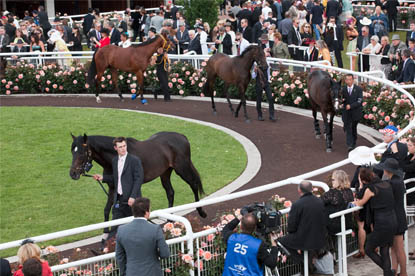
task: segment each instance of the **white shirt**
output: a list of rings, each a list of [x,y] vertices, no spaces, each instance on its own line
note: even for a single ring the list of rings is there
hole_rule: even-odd
[[[250,44],[249,41],[248,41],[242,37],[241,36],[241,40],[239,42],[240,54],[242,54],[247,47],[251,45]]]
[[[204,31],[202,31],[199,33],[200,37],[200,41],[202,53],[202,55],[208,55],[207,39],[208,37],[206,32]]]
[[[126,158],[128,153],[123,156],[118,156],[118,182],[117,193],[121,195],[123,194],[121,180],[121,178],[124,166]]]
[[[119,46],[125,48],[127,48],[131,46],[131,42],[128,38],[125,42],[121,41],[119,42]]]
[[[264,16],[265,20],[268,19],[269,15],[269,12],[272,12],[272,9],[268,6],[266,6],[262,8],[262,15]]]

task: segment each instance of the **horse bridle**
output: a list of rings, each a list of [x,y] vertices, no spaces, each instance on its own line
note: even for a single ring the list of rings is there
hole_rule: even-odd
[[[80,166],[82,170],[81,175],[84,176],[89,177],[93,177],[93,175],[86,173],[90,171],[93,166],[92,161],[92,152],[89,148],[88,144],[82,144],[82,145],[84,149],[84,157],[86,158],[86,162],[81,166]],[[106,195],[108,196],[109,195],[107,191],[105,189],[100,180],[97,180],[97,181]]]
[[[164,35],[158,34],[162,39],[163,41],[163,47],[162,45],[163,51],[164,49],[167,53],[168,52],[171,46],[169,42],[168,44],[168,41],[162,36]],[[166,49],[166,45],[167,43],[167,47]]]

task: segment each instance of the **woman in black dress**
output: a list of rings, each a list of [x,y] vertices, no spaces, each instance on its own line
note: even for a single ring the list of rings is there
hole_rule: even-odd
[[[394,208],[395,204],[392,187],[389,182],[383,181],[376,177],[373,171],[368,168],[362,168],[359,173],[359,182],[363,184],[367,184],[368,187],[365,191],[362,199],[357,199],[354,203],[358,206],[368,205],[371,211],[370,222],[373,226],[373,230],[367,237],[365,248],[366,253],[378,266],[382,268],[384,276],[394,276],[394,273],[391,269],[391,264],[389,252],[390,246],[392,245],[397,226],[397,221]],[[375,252],[377,247],[380,247],[380,255]]]
[[[399,264],[400,268],[400,276],[407,276],[406,267],[406,256],[404,248],[404,232],[408,229],[407,224],[405,208],[404,203],[404,199],[406,191],[405,185],[403,181],[403,173],[399,166],[399,162],[393,158],[389,158],[385,160],[385,162],[380,164],[376,166],[378,169],[383,170],[383,179],[388,180],[392,187],[395,203],[394,208],[397,219],[397,229],[395,233],[391,254],[392,260],[392,267],[396,272]]]
[[[82,42],[82,36],[81,34],[78,26],[74,26],[72,29],[72,44],[74,44],[70,47],[71,49],[71,51],[81,51],[83,50],[81,42]],[[74,56],[81,56],[81,54],[74,54]]]

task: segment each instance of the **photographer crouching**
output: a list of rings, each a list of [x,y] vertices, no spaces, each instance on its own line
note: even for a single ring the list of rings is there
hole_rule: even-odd
[[[227,250],[224,269],[223,272],[223,276],[264,276],[265,266],[273,269],[277,266],[278,252],[276,241],[278,236],[272,232],[268,234],[272,245],[270,252],[268,249],[268,245],[262,240],[253,236],[254,233],[257,229],[258,221],[261,225],[261,218],[258,219],[258,214],[265,214],[265,212],[258,212],[258,207],[264,209],[264,207],[260,205],[251,205],[253,206],[244,207],[241,212],[243,216],[234,219],[225,226],[222,232],[223,239],[227,245]],[[241,219],[241,233],[235,233],[234,230],[240,222]],[[278,228],[280,224],[280,217],[277,213],[276,219],[278,220]],[[275,213],[270,215],[273,216]]]

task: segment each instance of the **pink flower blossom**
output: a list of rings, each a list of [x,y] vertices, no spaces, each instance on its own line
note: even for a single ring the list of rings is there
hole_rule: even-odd
[[[379,125],[383,126],[385,124],[383,120],[379,120]]]
[[[205,97],[204,93],[200,93],[200,97]]]
[[[362,102],[362,105],[363,107],[367,105],[367,102]]]
[[[50,89],[47,87],[45,89],[46,92],[49,92]]]
[[[76,84],[78,83],[77,80],[73,80],[73,84],[77,85]]]
[[[285,96],[285,92],[281,92],[280,94],[282,98],[283,97]]]
[[[199,268],[199,270],[203,270],[204,267],[203,262],[202,260],[198,260],[197,262],[196,260],[195,267]]]
[[[63,86],[61,84],[59,87],[59,90],[63,90]]]
[[[375,106],[372,107],[372,112],[376,112],[377,111],[377,107]]]
[[[105,81],[105,77],[103,75],[101,78],[101,81]]]
[[[4,84],[7,82],[6,79],[2,79],[1,83],[2,82]]]
[[[23,74],[19,74],[18,77],[20,79],[22,79],[23,78]]]
[[[131,89],[131,93],[134,94],[136,93],[136,89]]]
[[[87,82],[85,85],[85,88],[89,89],[87,88],[89,88],[89,84]]]
[[[199,257],[203,257],[204,252],[205,251],[201,248],[200,247],[198,251]]]
[[[165,271],[167,273],[171,273],[171,270],[168,268],[166,268]]]
[[[284,203],[284,207],[287,208],[288,208],[292,206],[292,202],[290,200],[286,200]]]
[[[192,262],[192,258],[189,254],[185,254],[182,256],[182,260],[186,263],[190,263]]]
[[[10,85],[8,84],[4,87],[7,89],[11,88],[10,87]]]
[[[103,84],[102,85],[101,83],[101,87],[104,88],[107,86]]]
[[[275,77],[279,74],[278,73],[277,71],[272,71],[272,76]]]
[[[165,232],[168,231],[172,230],[174,227],[173,223],[169,222],[165,224],[163,228],[163,229]]]
[[[172,78],[172,82],[174,83],[178,80],[176,78]]]
[[[214,240],[215,236],[214,234],[209,234],[207,237],[208,242],[212,242]]]
[[[286,83],[282,86],[286,89],[290,87],[287,83]]]
[[[291,89],[295,89],[295,84],[293,82],[290,86]]]
[[[369,116],[367,115],[369,114],[365,114],[364,116],[364,120],[365,118],[367,120]]]
[[[135,77],[134,75],[132,78],[133,81],[136,81],[137,79],[136,75]]]
[[[183,95],[184,93],[183,89],[182,91],[181,89],[179,92],[180,95]]]
[[[390,121],[390,117],[388,116],[387,116],[384,118],[385,122],[389,122]]]
[[[210,261],[212,257],[212,256],[211,252],[207,251],[205,251],[203,255],[203,259],[207,261]]]
[[[186,70],[185,75],[189,76],[190,75],[190,71],[187,71]]]
[[[59,86],[56,84],[54,84],[51,86],[55,89]]]
[[[111,79],[111,75],[109,73],[107,76],[108,81],[109,80]]]
[[[170,231],[171,233],[174,237],[178,237],[181,236],[182,232],[180,228],[174,228]]]
[[[11,93],[11,91],[10,90],[6,90],[6,95],[10,95]]]
[[[51,83],[50,79],[49,81],[48,79],[46,82],[47,85],[50,85]]]
[[[370,120],[374,119],[374,115],[373,114],[369,114],[368,116],[368,120],[369,118]]]
[[[169,88],[172,88],[173,86],[173,85],[170,81],[168,84]]]
[[[208,244],[207,243],[202,241],[201,243],[201,247],[204,248],[208,246]]]
[[[203,83],[199,83],[198,85],[201,89],[203,87]]]
[[[201,65],[203,67],[207,65],[207,63],[206,62],[202,62]]]
[[[136,88],[138,86],[134,83],[130,85],[130,88]]]

